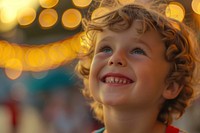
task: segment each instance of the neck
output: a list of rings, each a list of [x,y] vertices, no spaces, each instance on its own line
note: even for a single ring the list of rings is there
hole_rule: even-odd
[[[165,130],[166,126],[157,120],[158,112],[159,114],[158,110],[153,109],[139,111],[131,110],[127,111],[127,108],[126,110],[118,109],[111,107],[104,107],[104,119],[106,131],[103,133],[165,133]]]

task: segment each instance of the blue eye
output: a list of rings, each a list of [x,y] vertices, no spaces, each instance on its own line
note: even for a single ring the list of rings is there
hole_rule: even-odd
[[[146,53],[144,52],[145,51],[140,48],[136,48],[132,50],[131,53],[131,54],[135,54],[146,55]]]
[[[106,47],[102,47],[99,51],[101,52],[108,53],[112,53],[112,49],[108,46],[104,46]]]

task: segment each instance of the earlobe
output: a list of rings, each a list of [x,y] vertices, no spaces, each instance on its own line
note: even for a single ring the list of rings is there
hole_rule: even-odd
[[[183,87],[184,86],[177,84],[179,83],[174,82],[170,84],[169,85],[163,92],[163,97],[166,99],[172,99],[176,98],[179,94]]]

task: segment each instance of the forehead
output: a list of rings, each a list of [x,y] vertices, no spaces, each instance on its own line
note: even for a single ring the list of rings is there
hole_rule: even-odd
[[[97,33],[96,43],[97,41],[97,43],[102,40],[106,39],[112,41],[118,41],[122,40],[124,42],[129,41],[138,40],[138,39],[153,45],[156,44],[163,44],[161,36],[159,33],[159,32],[152,28],[148,28],[148,29],[144,31],[145,28],[143,24],[139,21],[135,20],[129,28],[124,30],[114,31],[112,30],[108,27],[104,28],[102,31]],[[123,25],[118,25],[121,26]]]

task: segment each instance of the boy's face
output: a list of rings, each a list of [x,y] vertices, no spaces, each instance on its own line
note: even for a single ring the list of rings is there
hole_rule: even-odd
[[[170,69],[170,65],[165,59],[165,47],[158,33],[154,30],[150,30],[143,34],[139,36],[136,29],[141,28],[141,24],[138,22],[133,22],[133,24],[128,30],[121,32],[114,32],[107,29],[97,34],[97,41],[94,55],[93,60],[91,66],[89,78],[89,88],[95,100],[107,106],[111,106],[131,108],[140,108],[142,109],[156,107],[156,108],[164,101],[163,94],[163,90],[168,87],[165,81]]]

